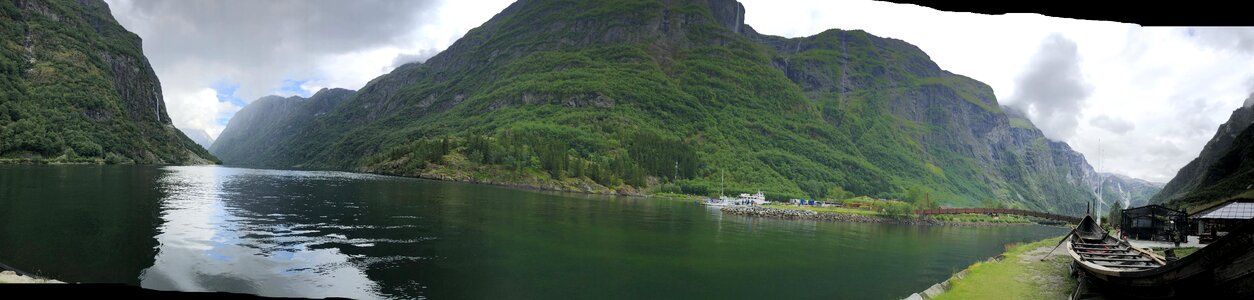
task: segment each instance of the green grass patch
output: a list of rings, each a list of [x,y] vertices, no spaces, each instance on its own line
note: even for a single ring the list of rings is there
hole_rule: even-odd
[[[953,215],[933,215],[932,218],[937,220],[955,222],[970,222],[993,223],[1031,223],[1031,220],[1026,217],[1011,215],[997,215],[975,214],[955,214]]]
[[[1010,245],[1004,254],[1005,258],[998,262],[980,262],[967,267],[967,276],[958,280],[951,280],[951,289],[933,299],[1065,299],[1075,287],[1075,281],[1069,276],[1068,264],[1072,259],[1056,252],[1044,261],[1039,260],[1042,253],[1032,251],[1040,248],[1054,246],[1061,237],[1052,237],[1028,244]]]
[[[662,192],[658,193],[649,194],[650,197],[657,197],[663,199],[677,200],[688,201],[692,201],[701,200],[702,197],[698,196],[679,193]]]
[[[1180,248],[1175,248],[1176,256],[1182,258],[1192,254],[1201,249],[1197,247],[1182,247]],[[1166,256],[1165,251],[1168,248],[1150,248],[1157,255],[1165,257]]]
[[[1035,128],[1028,120],[1019,118],[1009,118],[1009,123],[1011,126],[1016,128],[1031,129]]]

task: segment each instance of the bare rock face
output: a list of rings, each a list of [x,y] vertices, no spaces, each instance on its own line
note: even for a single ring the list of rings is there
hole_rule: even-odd
[[[140,61],[128,56],[116,55],[102,50],[98,55],[105,64],[109,66],[118,96],[122,101],[129,117],[134,121],[147,121],[169,125],[173,123],[167,114],[161,91],[161,87],[153,70],[146,60]]]
[[[707,4],[717,24],[730,31],[737,34],[742,33],[741,29],[744,28],[744,18],[745,10],[744,6],[737,1],[733,0],[709,0]]]

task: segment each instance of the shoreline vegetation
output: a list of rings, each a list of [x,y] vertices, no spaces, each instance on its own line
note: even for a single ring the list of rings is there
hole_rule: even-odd
[[[723,207],[722,212],[736,215],[798,220],[804,219],[842,222],[929,225],[984,226],[1034,224],[1028,217],[1008,215],[993,216],[978,214],[938,215],[926,217],[918,217],[912,213],[917,205],[897,200],[873,199],[864,195],[841,200],[825,200],[832,203],[841,203],[843,207],[822,207],[802,205],[795,205],[778,202],[759,207]],[[497,180],[491,176],[477,176],[471,172],[425,172],[406,174],[368,170],[354,170],[360,173],[407,178],[499,186],[513,189],[640,197],[647,198],[667,198],[686,201],[700,201],[701,196],[663,191],[647,191],[628,186],[621,186],[617,189],[611,189],[575,178],[567,178],[561,181],[543,180],[520,182],[513,180]],[[45,160],[23,162],[27,164],[62,165],[92,165],[97,163],[85,162],[56,162]],[[0,163],[11,163],[11,160],[0,159]],[[926,207],[936,206],[931,203],[925,203]],[[252,167],[223,165],[227,167]]]
[[[1036,223],[1027,217],[1007,215],[994,216],[979,214],[942,215],[922,217],[912,214],[917,205],[903,201],[875,199],[865,196],[857,196],[841,200],[825,200],[830,202],[842,204],[847,207],[822,207],[788,204],[776,201],[765,206],[733,207],[722,207],[722,212],[736,215],[798,220],[803,219],[844,222],[928,225],[980,226],[1023,225]],[[475,172],[424,172],[409,174],[402,174],[364,170],[357,171],[377,175],[478,184],[485,184],[525,190],[533,190],[641,197],[648,198],[667,198],[688,201],[700,201],[703,196],[663,191],[650,192],[629,186],[620,186],[616,189],[610,189],[582,179],[570,178],[561,181],[541,180],[525,183],[495,180],[490,176],[475,176]],[[935,207],[935,203],[922,203],[926,207]],[[852,208],[848,207],[860,207],[866,209]]]
[[[103,165],[140,165],[163,166],[190,165],[222,165],[221,163],[209,160],[189,157],[187,161],[181,164],[142,164],[131,161],[126,161],[119,157],[100,158],[62,155],[50,158],[32,156],[22,157],[0,157],[0,165]]]

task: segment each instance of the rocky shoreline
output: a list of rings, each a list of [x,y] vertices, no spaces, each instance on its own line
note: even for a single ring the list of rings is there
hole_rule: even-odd
[[[821,212],[806,210],[771,208],[755,206],[729,206],[721,208],[721,212],[735,215],[795,220],[814,220],[859,223],[879,223],[913,225],[937,225],[960,226],[1010,226],[1032,224],[1030,223],[994,223],[972,222],[955,222],[935,220],[929,218],[907,217],[896,217],[872,215],[843,214],[839,213]]]
[[[24,276],[18,274],[12,271],[4,271],[0,273],[0,283],[14,283],[21,284],[44,283],[65,283],[57,280],[42,279]]]

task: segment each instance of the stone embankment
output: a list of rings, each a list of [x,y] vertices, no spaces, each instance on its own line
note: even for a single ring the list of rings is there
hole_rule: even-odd
[[[971,226],[983,227],[988,226],[1011,226],[1033,224],[1031,223],[1007,223],[973,222],[943,221],[924,217],[906,216],[869,215],[825,212],[797,209],[785,209],[755,206],[728,206],[721,208],[722,212],[735,215],[796,220],[815,220],[860,223],[879,223],[921,225]]]
[[[803,219],[846,222],[865,223],[882,223],[905,224],[935,225],[946,224],[943,222],[930,219],[924,219],[912,217],[896,217],[872,215],[847,214],[824,212],[818,212],[807,210],[782,209],[753,206],[729,206],[721,208],[722,212],[737,215],[759,217],[765,217],[785,219]]]

